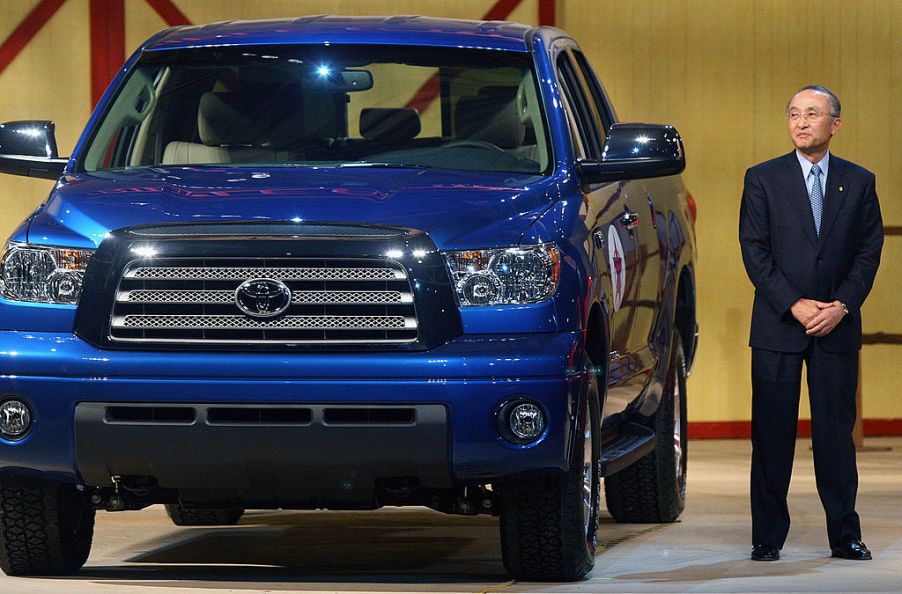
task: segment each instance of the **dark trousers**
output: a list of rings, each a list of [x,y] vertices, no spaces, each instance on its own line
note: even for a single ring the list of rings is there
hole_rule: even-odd
[[[789,529],[790,521],[787,504],[787,495],[791,476],[796,436],[803,360],[806,366],[812,422],[812,440],[817,489],[826,514],[827,532],[831,548],[848,538],[860,539],[860,521],[855,509],[858,480],[855,449],[852,434],[856,415],[855,398],[858,369],[858,352],[829,353],[822,350],[814,339],[808,349],[801,353],[785,353],[752,348],[752,430],[751,503],[753,530],[753,544],[763,544],[782,548]]]

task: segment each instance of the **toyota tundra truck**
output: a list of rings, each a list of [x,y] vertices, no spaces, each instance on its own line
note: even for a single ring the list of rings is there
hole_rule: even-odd
[[[686,485],[686,380],[696,348],[694,201],[680,178],[686,162],[681,138],[672,126],[620,122],[579,44],[558,28],[434,18],[317,17],[173,27],[154,35],[131,56],[99,102],[70,157],[59,157],[52,121],[15,121],[0,125],[0,172],[56,180],[48,198],[8,237],[0,265],[0,567],[9,575],[68,574],[79,571],[89,555],[97,510],[115,512],[162,504],[178,525],[234,524],[246,509],[374,509],[386,506],[424,506],[450,514],[498,515],[503,563],[515,579],[580,580],[594,566],[601,499],[618,522],[673,522],[683,511]]]

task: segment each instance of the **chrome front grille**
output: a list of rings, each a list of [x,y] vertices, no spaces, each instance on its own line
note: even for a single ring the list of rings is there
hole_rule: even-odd
[[[233,344],[253,343],[274,344],[366,344],[409,343],[417,341],[418,325],[412,290],[406,269],[395,261],[378,259],[242,258],[220,259],[160,258],[134,261],[125,268],[120,278],[110,318],[109,339],[118,342]],[[236,303],[236,291],[242,283],[252,279],[268,279],[284,283],[291,291],[290,305],[282,315],[275,317],[254,317],[243,312]]]
[[[163,329],[201,329],[222,330],[245,329],[309,329],[348,330],[363,329],[367,330],[415,328],[415,320],[397,316],[293,316],[289,315],[270,320],[255,320],[245,316],[223,315],[128,315],[113,317],[113,326],[118,328]]]
[[[412,303],[412,294],[398,291],[294,291],[292,295],[292,303],[307,304],[369,304]],[[227,290],[134,290],[121,292],[117,296],[117,301],[132,303],[188,303],[192,304],[203,303],[213,304],[234,302],[236,292]]]
[[[160,280],[244,280],[263,277],[281,280],[351,281],[358,280],[381,280],[404,279],[407,275],[401,270],[386,268],[274,267],[225,267],[219,268],[207,266],[165,267],[140,266],[126,271],[125,278]]]

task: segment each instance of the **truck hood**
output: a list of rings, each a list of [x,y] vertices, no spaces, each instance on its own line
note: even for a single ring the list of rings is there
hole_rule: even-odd
[[[427,232],[439,249],[452,249],[516,245],[527,228],[551,205],[557,192],[552,178],[510,173],[359,167],[327,168],[271,168],[171,167],[82,174],[64,177],[54,190],[45,207],[35,214],[28,230],[28,242],[89,248],[97,246],[109,231],[134,225],[223,221],[289,221],[363,223],[406,227]]]

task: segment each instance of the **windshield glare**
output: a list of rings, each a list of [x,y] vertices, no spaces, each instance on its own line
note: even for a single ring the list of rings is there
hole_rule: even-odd
[[[530,56],[524,53],[470,49],[388,46],[301,46],[202,48],[148,52],[133,70],[99,125],[83,156],[84,171],[153,166],[350,166],[437,167],[453,169],[533,173],[547,173],[550,159],[545,125]]]

